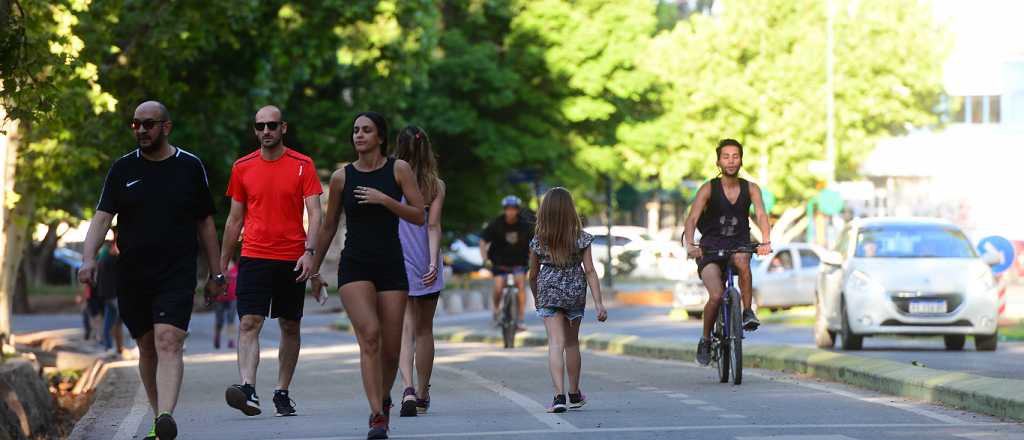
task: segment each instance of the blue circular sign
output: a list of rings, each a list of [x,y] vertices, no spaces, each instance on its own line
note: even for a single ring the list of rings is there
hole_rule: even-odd
[[[1012,266],[1015,260],[1015,249],[1012,243],[1005,238],[998,236],[990,236],[981,240],[977,246],[978,251],[982,258],[992,258],[992,269],[993,273],[998,274],[1006,271]]]

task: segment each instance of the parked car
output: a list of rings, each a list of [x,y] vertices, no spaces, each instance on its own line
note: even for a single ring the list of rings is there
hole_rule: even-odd
[[[942,335],[948,350],[963,349],[967,335],[973,335],[976,349],[983,351],[995,350],[997,345],[997,288],[990,266],[994,261],[983,260],[959,228],[945,220],[908,218],[854,219],[841,233],[834,249],[823,254],[821,268],[817,279],[815,341],[820,348],[832,347],[838,335],[844,350],[862,349],[863,337],[884,334],[915,335]]]
[[[755,307],[764,307],[772,310],[802,305],[810,305],[814,303],[814,288],[823,250],[816,246],[802,243],[793,243],[780,246],[770,254],[763,257],[755,256],[751,262],[753,295]],[[689,316],[700,319],[709,295],[697,275],[695,260],[690,259],[677,270],[682,273],[686,273],[687,277],[677,282],[674,289],[674,308],[686,310]]]
[[[452,268],[453,273],[460,274],[474,272],[482,268],[483,264],[482,258],[480,254],[480,236],[471,233],[454,238],[445,257],[445,263]]]
[[[757,306],[772,310],[797,306],[814,304],[814,294],[817,276],[823,250],[816,246],[803,243],[790,243],[779,247],[767,256],[753,258],[751,266],[754,302]]]
[[[83,263],[83,256],[78,252],[71,249],[62,247],[54,250],[52,264],[46,270],[45,276],[48,283],[53,284],[74,284],[77,279],[77,272]]]

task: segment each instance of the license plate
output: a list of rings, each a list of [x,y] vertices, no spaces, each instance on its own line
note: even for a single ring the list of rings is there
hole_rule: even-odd
[[[909,305],[909,312],[912,314],[932,314],[947,313],[947,302],[944,300],[938,300],[936,301],[911,301]]]

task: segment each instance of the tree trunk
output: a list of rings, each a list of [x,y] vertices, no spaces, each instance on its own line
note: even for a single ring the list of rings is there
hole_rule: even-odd
[[[27,243],[25,251],[26,253],[25,259],[22,264],[25,265],[27,277],[30,282],[29,286],[35,287],[41,285],[45,282],[45,276],[52,263],[54,250],[55,250],[60,236],[57,231],[60,224],[55,222],[47,226],[47,231],[42,240],[37,244],[31,242]],[[28,233],[31,234],[33,225],[30,225]]]
[[[16,246],[12,248],[11,244],[18,245],[17,233],[20,229],[15,224],[7,207],[14,202],[7,197],[13,193],[15,172],[17,159],[18,131],[18,121],[8,121],[6,109],[0,104],[0,163],[0,228],[0,293],[0,341],[5,343],[9,340],[11,332],[11,296],[16,278],[17,264],[21,254],[21,246]],[[14,252],[7,251],[14,248]]]

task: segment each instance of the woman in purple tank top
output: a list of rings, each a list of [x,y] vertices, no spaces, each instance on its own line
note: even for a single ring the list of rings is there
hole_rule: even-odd
[[[443,272],[440,262],[441,216],[445,195],[445,184],[438,176],[437,161],[426,133],[418,127],[408,126],[399,135],[395,157],[411,164],[420,191],[425,200],[427,222],[421,226],[400,220],[399,231],[409,288],[409,300],[407,304],[403,326],[400,365],[401,378],[405,387],[400,413],[401,417],[411,417],[426,412],[430,405],[429,384],[433,366],[434,355],[433,320],[440,293],[444,285]]]

